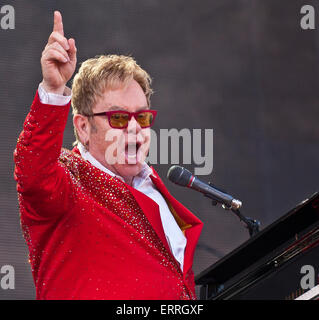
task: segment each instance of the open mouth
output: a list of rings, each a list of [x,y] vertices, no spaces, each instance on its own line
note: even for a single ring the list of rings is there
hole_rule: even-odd
[[[139,160],[139,154],[138,152],[141,146],[141,143],[139,142],[130,142],[125,144],[125,158],[127,163],[132,164],[136,164]]]

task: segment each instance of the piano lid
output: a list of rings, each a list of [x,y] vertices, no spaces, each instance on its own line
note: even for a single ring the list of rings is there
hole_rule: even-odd
[[[195,281],[196,285],[211,284],[221,284],[232,278],[274,251],[285,244],[291,239],[294,238],[313,225],[319,224],[319,193],[317,192],[309,198],[304,200],[293,209],[286,214],[252,237],[237,248],[208,268],[203,271],[195,277]]]

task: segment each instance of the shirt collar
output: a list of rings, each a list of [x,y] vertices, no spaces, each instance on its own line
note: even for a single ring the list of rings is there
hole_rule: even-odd
[[[90,153],[79,141],[77,146],[81,155],[84,159],[88,161],[94,166],[108,174],[114,177],[116,177],[125,182],[123,177],[118,175],[117,175],[110,170],[104,166],[90,154]],[[139,187],[145,183],[146,181],[150,180],[150,175],[154,174],[153,173],[152,169],[148,166],[146,162],[144,162],[142,168],[140,172],[137,176],[133,177],[132,184],[133,188]]]

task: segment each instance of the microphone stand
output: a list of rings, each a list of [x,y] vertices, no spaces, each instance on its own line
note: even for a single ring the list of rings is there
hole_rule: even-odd
[[[252,219],[244,216],[240,213],[239,209],[231,209],[231,211],[235,213],[239,218],[242,221],[246,224],[246,226],[248,229],[250,237],[251,237],[258,233],[259,232],[260,222],[257,220]]]
[[[222,208],[226,210],[231,210],[240,220],[246,224],[246,228],[248,229],[250,237],[251,237],[258,233],[259,232],[260,222],[257,220],[253,220],[255,219],[248,218],[241,214],[242,213],[238,210],[240,209],[235,209],[228,207],[224,204],[222,204]],[[215,206],[219,203],[218,199],[209,194],[204,194],[204,196],[209,198],[212,199],[212,205]],[[210,181],[208,184],[218,190],[225,193],[227,192],[216,188]]]

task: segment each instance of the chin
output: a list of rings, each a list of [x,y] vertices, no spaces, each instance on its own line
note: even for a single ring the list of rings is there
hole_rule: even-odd
[[[121,165],[117,168],[116,169],[119,175],[123,177],[132,177],[136,176],[141,172],[142,168],[142,164],[138,163],[139,164],[127,164]]]

